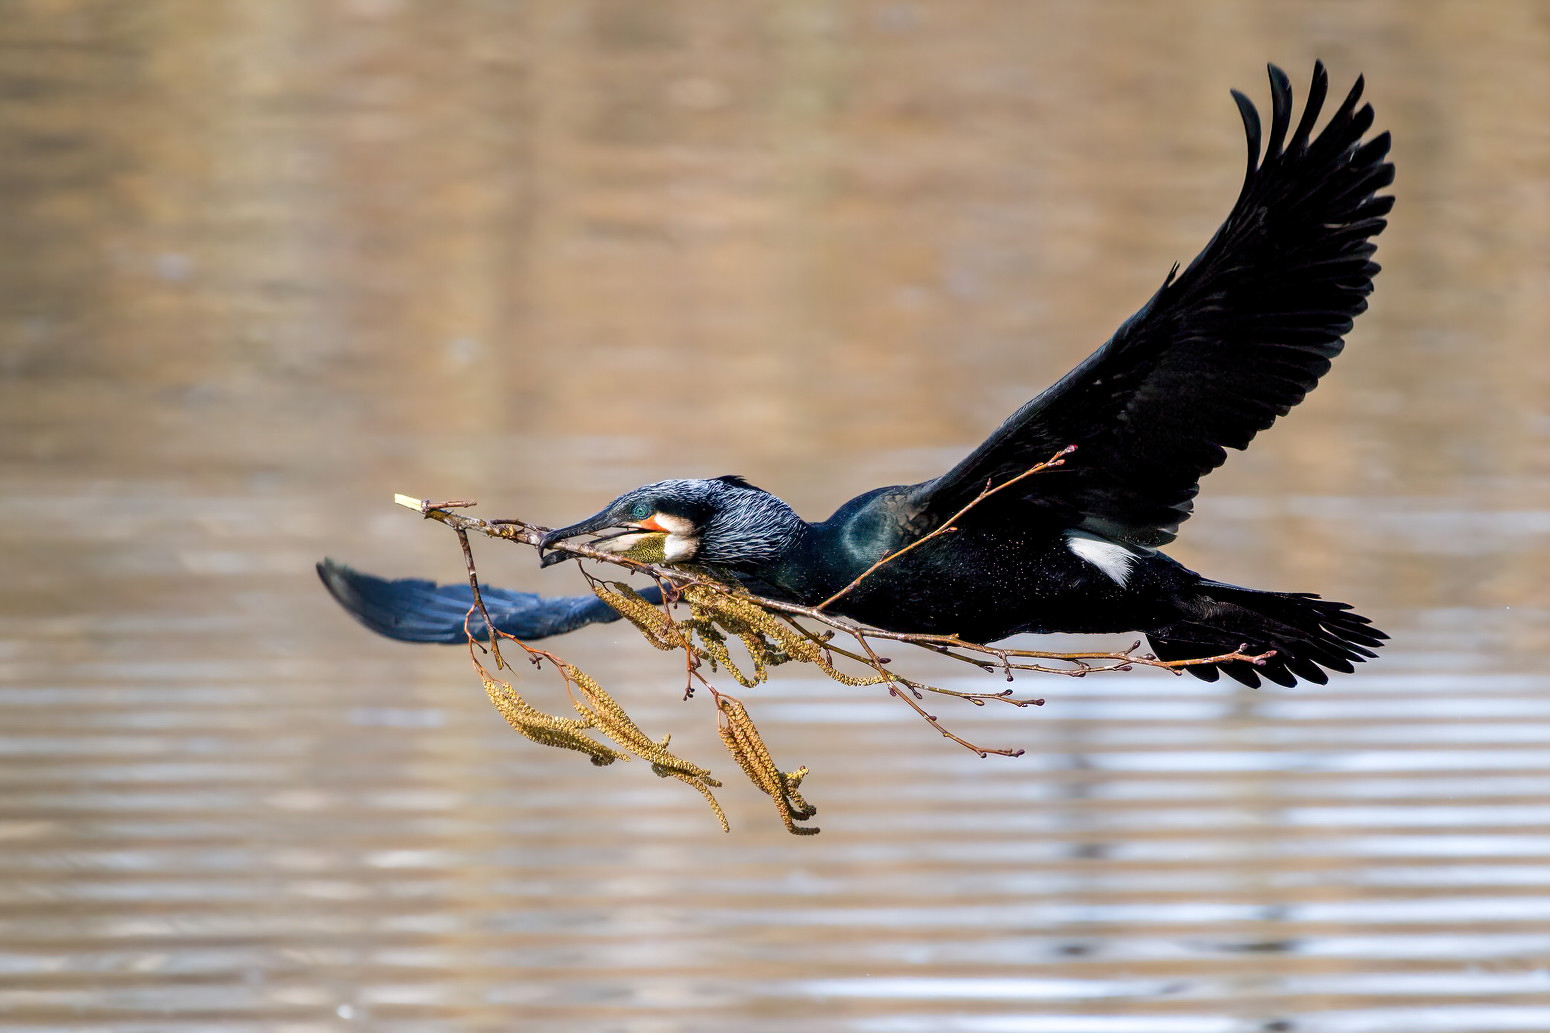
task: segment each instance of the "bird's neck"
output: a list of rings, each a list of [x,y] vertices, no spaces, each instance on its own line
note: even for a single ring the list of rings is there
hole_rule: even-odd
[[[779,591],[781,597],[803,605],[816,605],[846,586],[887,552],[876,542],[856,541],[853,528],[830,521],[804,525],[803,532],[779,560],[762,568],[756,575]]]
[[[699,561],[731,570],[755,574],[779,566],[809,531],[809,525],[781,500],[767,493],[744,493],[735,504],[719,512],[701,529],[697,554]]]
[[[738,520],[725,545],[717,544],[711,562],[735,573],[753,592],[805,605],[814,605],[827,599],[905,542],[897,503],[902,497],[898,488],[873,491],[850,501],[826,521],[808,524],[772,495],[766,502],[771,508],[760,521]],[[735,553],[738,559],[727,559],[728,553]]]

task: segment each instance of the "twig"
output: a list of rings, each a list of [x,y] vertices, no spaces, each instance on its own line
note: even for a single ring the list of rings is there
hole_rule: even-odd
[[[427,519],[437,520],[453,528],[483,534],[489,537],[516,541],[536,547],[549,528],[512,518],[486,520],[453,512],[449,509],[473,505],[465,502],[437,503],[397,493],[394,502],[417,512]],[[549,552],[564,552],[580,557],[611,563],[658,577],[682,581],[683,575],[670,568],[644,563],[615,554],[602,551],[572,540],[563,540],[547,546]]]
[[[477,609],[489,633],[489,649],[496,662],[496,669],[500,670],[508,666],[500,653],[496,628],[487,611],[479,584],[471,548],[466,531],[461,528],[454,528],[465,559],[467,572],[474,599],[473,607]],[[467,617],[465,614],[464,629],[468,634]],[[469,638],[473,642],[473,637],[470,633]]]
[[[868,665],[885,674],[891,695],[902,700],[939,733],[978,755],[983,759],[992,754],[1014,757],[1023,755],[1025,751],[1020,748],[992,748],[979,746],[964,739],[943,726],[935,715],[928,712],[917,700],[924,699],[920,684],[897,675],[887,669],[883,660],[874,650],[864,635],[855,635],[856,640],[868,654]]]
[[[1059,652],[1003,648],[972,642],[950,634],[910,633],[887,631],[821,612],[815,608],[759,597],[751,597],[751,601],[768,609],[790,615],[810,618],[851,636],[859,634],[918,646],[984,667],[986,662],[947,652],[950,648],[980,653],[997,658],[997,668],[1081,677],[1089,673],[1125,669],[1133,665],[1148,666],[1180,673],[1180,668],[1206,664],[1241,661],[1259,664],[1275,655],[1273,650],[1255,655],[1246,654],[1239,650],[1211,657],[1164,661],[1149,654],[1137,656],[1138,641],[1128,650],[1116,652]],[[1042,665],[1008,663],[1013,658],[1057,660],[1079,665],[1073,669],[1051,667]],[[1086,663],[1093,660],[1112,661],[1111,665],[1098,666]]]

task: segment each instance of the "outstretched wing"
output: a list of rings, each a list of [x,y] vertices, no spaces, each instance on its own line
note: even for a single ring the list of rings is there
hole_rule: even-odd
[[[1181,274],[1174,268],[1159,291],[1100,348],[1066,376],[1015,413],[967,458],[943,476],[909,490],[912,529],[929,529],[969,501],[989,482],[1001,483],[1070,444],[1078,447],[1063,468],[1024,481],[1016,498],[1097,533],[1143,548],[1169,543],[1190,513],[1200,478],[1224,462],[1227,447],[1241,449],[1299,402],[1327,370],[1366,301],[1379,266],[1370,259],[1394,198],[1374,195],[1393,181],[1388,132],[1362,142],[1374,119],[1371,105],[1360,106],[1361,78],[1317,138],[1311,135],[1327,93],[1327,76],[1321,62],[1315,68],[1304,113],[1288,141],[1293,103],[1291,85],[1282,70],[1269,66],[1273,115],[1262,159],[1260,118],[1252,102],[1234,90],[1247,135],[1249,168],[1234,208],[1208,245]]]
[[[327,558],[316,565],[320,577],[332,596],[360,623],[386,637],[412,642],[465,643],[464,619],[476,639],[488,640],[488,631],[479,613],[468,614],[473,602],[472,588],[465,582],[441,585],[422,579],[384,579],[358,571]],[[495,628],[525,641],[566,633],[591,623],[610,622],[619,619],[619,613],[596,596],[554,597],[481,586],[481,593]],[[652,603],[661,602],[660,589],[652,585],[640,593]]]

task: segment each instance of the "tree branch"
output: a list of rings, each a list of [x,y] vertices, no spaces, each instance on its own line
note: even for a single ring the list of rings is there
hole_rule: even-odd
[[[1005,648],[968,641],[954,634],[892,632],[826,612],[825,608],[852,590],[873,572],[915,547],[955,529],[954,522],[990,496],[1063,461],[1069,446],[1047,461],[982,492],[931,533],[884,558],[819,605],[808,606],[754,596],[737,586],[727,585],[700,568],[647,563],[570,540],[554,543],[549,549],[646,574],[663,588],[663,604],[652,604],[621,582],[604,581],[583,570],[597,595],[637,627],[655,648],[685,653],[686,700],[698,681],[716,701],[725,744],[751,779],[774,798],[789,830],[802,835],[817,830],[793,824],[813,812],[795,791],[801,774],[782,775],[769,760],[746,709],[715,689],[703,671],[723,668],[747,687],[766,680],[767,668],[791,661],[816,664],[830,679],[850,686],[883,685],[940,734],[979,755],[1021,756],[1022,749],[981,746],[953,733],[922,705],[928,692],[965,700],[977,706],[997,701],[1018,707],[1043,705],[1044,700],[1015,696],[1012,689],[969,693],[930,685],[896,672],[874,643],[888,640],[930,651],[1013,681],[1020,671],[1076,677],[1148,666],[1180,674],[1189,666],[1239,661],[1261,664],[1274,652],[1252,655],[1243,650],[1197,659],[1164,661],[1140,651],[1139,640],[1123,651],[1058,652]],[[465,622],[472,660],[493,702],[514,728],[537,743],[585,752],[599,765],[631,754],[649,759],[656,774],[685,781],[701,791],[725,826],[725,819],[709,787],[720,785],[706,771],[665,752],[667,740],[649,741],[597,684],[553,654],[533,648],[495,627],[485,606],[468,537],[472,532],[538,547],[547,528],[516,519],[484,520],[455,511],[475,505],[470,501],[432,502],[398,494],[395,502],[451,527],[459,538],[474,599]],[[581,719],[561,718],[539,712],[478,663],[468,622],[477,611],[485,622],[497,671],[509,667],[498,649],[501,638],[520,646],[536,666],[546,659],[560,672]],[[754,664],[750,675],[734,665],[726,646],[732,636],[741,640]],[[862,677],[835,668],[836,655],[872,672]],[[598,728],[619,748],[608,746],[582,733]],[[685,602],[691,617],[676,620],[672,607]],[[838,646],[836,638],[848,639],[855,648]]]

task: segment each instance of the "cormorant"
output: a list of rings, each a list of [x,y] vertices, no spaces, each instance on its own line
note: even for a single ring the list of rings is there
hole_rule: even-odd
[[[1070,444],[1077,449],[1065,464],[988,498],[956,522],[957,530],[891,561],[830,607],[835,613],[893,631],[945,633],[985,643],[1023,632],[1143,632],[1160,659],[1199,658],[1235,650],[1276,652],[1262,667],[1235,660],[1219,667],[1243,684],[1327,682],[1325,670],[1349,672],[1387,637],[1347,605],[1308,594],[1255,590],[1206,579],[1159,552],[1190,514],[1200,479],[1303,399],[1329,368],[1372,288],[1374,243],[1394,198],[1375,194],[1392,183],[1388,132],[1363,141],[1375,118],[1360,77],[1321,133],[1312,134],[1327,92],[1327,72],[1316,62],[1306,107],[1293,130],[1291,85],[1282,70],[1270,65],[1271,121],[1262,156],[1260,115],[1245,95],[1233,90],[1248,140],[1247,174],[1236,204],[1207,246],[1181,273],[1176,265],[1154,296],[1086,360],[1016,412],[953,469],[922,484],[878,488],[849,501],[825,522],[807,523],[778,498],[738,477],[663,481],[626,492],[593,517],[546,534],[544,543],[600,532],[598,547],[622,552],[648,533],[663,534],[667,560],[710,565],[758,594],[813,605],[842,589],[873,563],[937,528],[991,483],[1003,483]],[[471,589],[413,579],[385,581],[326,560],[317,567],[330,592],[362,623],[387,636],[414,641],[461,642]],[[486,588],[485,597],[496,627],[529,640],[618,616],[595,597],[554,598]],[[1189,672],[1212,682],[1219,669],[1196,665]]]

